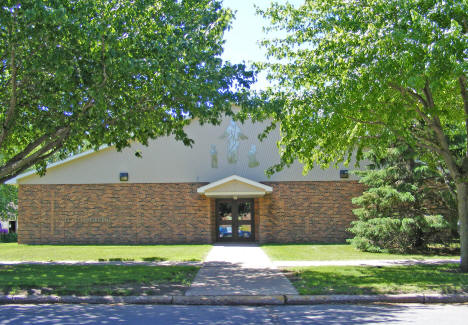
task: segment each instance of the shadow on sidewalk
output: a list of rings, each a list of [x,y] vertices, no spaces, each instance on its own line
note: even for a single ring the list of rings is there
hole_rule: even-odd
[[[9,305],[0,307],[0,323],[5,324],[78,324],[98,323],[127,324],[179,324],[183,325],[196,324],[221,324],[226,325],[243,324],[270,324],[274,323],[289,324],[384,324],[396,322],[404,324],[404,319],[415,321],[413,313],[419,315],[429,312],[435,312],[433,306],[417,305],[336,305],[302,306],[255,307],[237,306],[170,306],[158,305],[154,306],[124,305],[28,305],[16,306]]]
[[[207,295],[205,296],[220,295],[274,295],[297,294],[296,290],[280,270],[273,268],[258,268],[246,267],[240,263],[235,263],[216,261],[211,262],[205,262],[203,267],[200,270],[190,288],[187,290],[186,295],[190,296]]]

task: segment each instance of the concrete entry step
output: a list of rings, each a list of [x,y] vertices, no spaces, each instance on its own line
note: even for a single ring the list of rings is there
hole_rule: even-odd
[[[212,295],[274,295],[297,294],[297,292],[287,278],[276,268],[268,257],[257,244],[250,243],[246,244],[230,243],[223,243],[221,244],[215,244],[206,259],[204,265],[200,270],[190,288],[186,293],[187,296]]]

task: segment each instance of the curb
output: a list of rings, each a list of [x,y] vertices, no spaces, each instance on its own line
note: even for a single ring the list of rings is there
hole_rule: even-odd
[[[358,304],[371,303],[426,303],[425,295],[421,294],[403,294],[401,295],[286,295],[286,304],[291,305],[312,305],[319,304],[342,303],[354,303]],[[465,299],[463,302],[468,301],[468,294]]]
[[[360,304],[385,303],[468,303],[468,294],[404,294],[400,295],[280,295],[262,296],[258,295],[252,296],[243,295],[209,296],[81,296],[83,297],[73,296],[0,295],[0,304],[133,304],[156,305],[162,304],[167,305],[243,305],[251,306],[272,305],[306,305],[329,304]]]
[[[248,305],[252,306],[267,305],[284,305],[286,300],[284,295],[279,295],[272,296],[260,295],[250,296],[246,295],[227,295],[223,296],[173,296],[173,304],[176,305]]]

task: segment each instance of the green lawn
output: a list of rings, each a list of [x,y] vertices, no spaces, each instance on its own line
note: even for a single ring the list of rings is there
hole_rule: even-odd
[[[188,266],[143,266],[87,265],[83,266],[71,265],[0,265],[0,290],[5,294],[31,293],[31,290],[39,290],[41,294],[76,295],[135,295],[161,293],[158,286],[163,286],[166,292],[170,287],[178,286],[178,290],[182,287],[188,287],[199,268]]]
[[[409,255],[399,254],[369,253],[360,251],[351,246],[346,244],[337,245],[301,244],[293,244],[289,245],[275,244],[269,244],[265,245],[262,245],[262,249],[267,253],[272,260],[281,261],[301,261],[299,260],[310,261],[339,260],[366,260],[389,259],[448,259],[459,258],[459,255],[423,255],[407,254]]]
[[[62,261],[66,260],[81,261],[117,260],[136,261],[162,261],[166,260],[175,261],[201,261],[207,254],[211,248],[211,245],[152,245],[134,246],[116,245],[112,246],[108,245],[19,245],[16,243],[0,243],[0,261]]]
[[[468,293],[468,274],[458,273],[459,265],[455,264],[445,264],[443,265],[423,265],[376,267],[355,267],[351,266],[341,267],[311,267],[289,268],[285,271],[300,294],[312,295],[327,294],[387,294],[410,293]]]

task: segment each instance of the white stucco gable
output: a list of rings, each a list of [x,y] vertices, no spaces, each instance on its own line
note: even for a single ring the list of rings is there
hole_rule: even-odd
[[[254,123],[247,121],[243,124],[226,117],[220,125],[200,125],[196,120],[186,127],[185,131],[195,142],[192,147],[185,146],[171,137],[163,137],[150,141],[147,147],[137,143],[119,152],[111,146],[95,151],[86,152],[49,166],[46,175],[41,177],[34,172],[22,174],[14,180],[19,184],[93,184],[120,183],[119,173],[128,173],[128,183],[154,183],[213,182],[234,175],[257,182],[274,181],[333,181],[340,180],[339,171],[348,167],[331,168],[324,170],[316,167],[306,175],[302,175],[302,166],[298,163],[268,178],[264,171],[279,161],[279,155],[276,143],[279,139],[279,130],[275,130],[263,141],[258,141],[258,134],[264,130],[268,123]],[[136,151],[141,152],[142,158],[134,156]],[[350,179],[357,179],[350,175]]]

